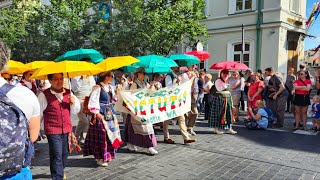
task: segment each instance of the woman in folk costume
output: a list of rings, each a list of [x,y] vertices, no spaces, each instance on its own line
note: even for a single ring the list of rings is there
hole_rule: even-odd
[[[28,88],[36,95],[38,94],[38,90],[36,85],[35,82],[34,82],[30,79],[31,75],[32,77],[33,71],[27,71],[23,73],[23,76],[21,82],[20,80],[20,85],[24,86]]]
[[[129,114],[126,121],[125,128],[125,141],[127,142],[127,146],[130,151],[137,151],[138,149],[137,147],[145,148],[146,149],[148,154],[153,155],[158,154],[158,152],[154,149],[157,145],[156,137],[154,133],[153,125],[151,124],[147,124],[143,123],[140,121],[136,120]],[[134,74],[138,77],[137,78],[133,84],[131,85],[130,90],[140,89],[153,88],[154,88],[153,82],[152,81],[150,85],[144,81],[145,77],[145,69],[143,68],[138,68]]]
[[[211,92],[212,104],[211,104],[209,116],[209,127],[213,127],[214,129],[214,133],[219,134],[225,133],[232,134],[236,134],[237,132],[232,129],[232,125],[235,120],[233,111],[233,107],[231,94],[229,90],[229,83],[228,85],[229,79],[228,81],[229,71],[225,69],[220,72],[219,78],[215,81],[215,85],[216,91],[212,87]]]
[[[93,155],[96,160],[98,165],[103,166],[108,166],[108,162],[115,158],[117,149],[119,148],[122,143],[118,122],[114,114],[114,108],[112,102],[112,98],[114,93],[110,84],[113,78],[113,73],[109,71],[109,72],[100,73],[99,78],[97,85],[94,86],[89,98],[88,107],[89,111],[94,114],[89,124],[89,128],[87,134],[83,148],[83,155],[86,156]]]

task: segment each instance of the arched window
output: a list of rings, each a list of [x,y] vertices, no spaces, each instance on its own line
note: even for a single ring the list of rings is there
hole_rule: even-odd
[[[255,45],[254,40],[249,38],[245,38],[245,45],[244,54],[242,58],[242,44],[241,39],[237,39],[229,41],[227,44],[227,60],[230,61],[241,62],[241,61],[243,57],[243,61],[242,62],[247,65],[247,66],[252,68],[255,64],[254,60],[255,54]]]
[[[236,44],[234,44],[233,47],[233,60],[236,62],[242,62],[248,66],[249,68],[250,62],[250,45],[249,43],[245,43],[245,48],[243,56],[241,55],[242,53],[242,44],[240,43]]]

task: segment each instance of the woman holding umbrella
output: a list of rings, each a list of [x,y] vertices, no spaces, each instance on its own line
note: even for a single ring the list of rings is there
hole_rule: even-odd
[[[141,122],[136,120],[129,114],[127,117],[125,128],[125,141],[127,142],[127,146],[130,151],[138,151],[137,147],[145,148],[146,149],[148,154],[153,155],[158,154],[158,152],[154,149],[157,145],[156,137],[155,136],[153,126],[152,124],[145,124]],[[137,80],[131,85],[130,90],[149,88],[154,88],[154,83],[150,81],[150,85],[144,81],[146,72],[145,73],[145,69],[141,67],[137,69],[135,73]]]
[[[231,94],[229,90],[229,80],[228,78],[229,72],[227,69],[223,69],[220,73],[220,74],[219,78],[215,81],[215,88],[212,88],[211,93],[213,101],[211,105],[209,117],[209,127],[213,127],[214,129],[214,133],[219,134],[223,134],[224,132],[221,130],[226,130],[225,133],[231,134],[236,134],[237,132],[232,129],[232,125],[235,119],[234,119],[232,99]],[[216,89],[215,93],[214,89]]]

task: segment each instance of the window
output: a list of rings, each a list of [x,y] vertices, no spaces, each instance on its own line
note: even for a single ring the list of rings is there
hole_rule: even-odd
[[[206,69],[206,61],[201,61],[203,62],[200,62],[198,70],[199,69]],[[203,46],[203,50],[206,51],[208,51],[208,45],[205,43]]]
[[[237,13],[239,11],[244,11],[251,10],[252,8],[252,0],[236,0],[236,9]]]
[[[257,1],[258,0],[229,0],[228,14],[232,15],[236,13],[249,12],[256,11]]]
[[[230,40],[227,44],[227,60],[230,61],[240,62],[242,58],[241,54],[242,52],[242,43],[241,39],[232,39],[234,40]],[[249,38],[245,38],[245,44],[243,60],[242,62],[252,69],[255,64],[255,42],[253,39]]]
[[[290,0],[290,11],[292,12],[300,15],[300,1],[294,0]]]
[[[234,44],[233,47],[233,60],[236,62],[241,62],[242,57],[241,55],[242,53],[242,44],[240,43],[236,44]],[[250,66],[250,44],[248,43],[245,44],[245,49],[243,57],[243,61],[242,62],[248,66],[249,68]]]

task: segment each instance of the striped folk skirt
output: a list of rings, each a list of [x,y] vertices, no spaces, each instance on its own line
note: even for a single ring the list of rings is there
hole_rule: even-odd
[[[99,120],[95,120],[97,121],[93,124],[89,123],[89,127],[85,141],[83,148],[83,155],[86,156],[93,155],[95,159],[102,159],[105,161],[110,161],[116,157],[116,149],[112,145],[107,135],[106,129],[103,123]]]
[[[131,115],[128,115],[127,118],[125,126],[125,139],[124,137],[125,142],[129,143],[136,146],[144,148],[156,147],[157,146],[157,142],[155,134],[143,135],[135,133],[133,127],[132,122],[131,124],[132,119]]]
[[[213,100],[210,106],[209,114],[209,118],[208,123],[209,127],[225,129],[230,129],[232,125],[235,120],[234,115],[232,109],[233,106],[231,97],[213,96]]]

